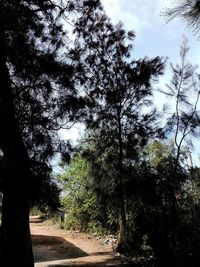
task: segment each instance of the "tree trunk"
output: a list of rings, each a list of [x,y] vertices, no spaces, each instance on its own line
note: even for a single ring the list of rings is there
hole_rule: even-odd
[[[29,167],[30,163],[29,157],[21,135],[19,131],[15,116],[15,111],[10,79],[7,64],[6,42],[5,42],[3,26],[0,24],[0,106],[0,121],[1,125],[0,138],[0,148],[3,152],[3,169],[2,178],[3,182],[2,189],[3,193],[2,216],[1,252],[2,251],[1,267],[9,267],[13,266],[30,267],[34,266],[29,225],[29,209],[28,196],[29,194],[28,187],[30,175]]]
[[[124,192],[123,175],[123,150],[122,137],[122,133],[120,117],[119,115],[118,123],[119,139],[119,156],[118,160],[119,168],[119,173],[118,182],[119,186],[118,189],[119,193],[120,209],[120,219],[119,232],[119,236],[118,238],[119,244],[123,244],[126,240],[126,213],[124,196]]]
[[[9,190],[9,192],[4,191],[3,203],[2,214],[2,262],[1,267],[15,266],[28,267],[33,267],[34,265],[30,235],[29,224],[29,213],[27,200],[26,196],[24,196],[23,192]]]

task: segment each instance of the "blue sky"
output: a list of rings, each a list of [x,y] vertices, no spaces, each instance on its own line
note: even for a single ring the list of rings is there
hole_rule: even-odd
[[[167,7],[172,6],[175,1],[169,0],[152,0],[154,1],[146,0],[101,0],[107,14],[111,19],[114,24],[122,21],[126,30],[134,30],[136,36],[134,44],[133,54],[134,58],[140,58],[146,56],[150,57],[161,56],[168,59],[168,63],[171,62],[176,65],[180,60],[179,54],[180,46],[183,39],[184,34],[188,40],[188,44],[190,48],[188,56],[191,63],[196,64],[200,63],[200,41],[197,36],[194,35],[191,28],[187,28],[186,24],[181,19],[177,18],[167,23],[166,18],[160,14]],[[73,140],[79,138],[82,132],[80,125],[77,125],[66,134]],[[167,68],[164,75],[157,86],[164,88],[166,83],[168,83],[170,79],[170,73],[169,68]],[[169,99],[165,99],[165,97],[158,94],[159,95],[155,95],[155,102],[158,106],[161,110],[163,102],[169,101]],[[194,158],[194,162],[199,165],[198,155],[200,154],[200,147],[199,142],[195,142],[195,151],[193,152]]]
[[[136,34],[135,44],[134,48],[135,56],[142,57],[146,55],[150,57],[157,56],[166,56],[174,60],[178,58],[179,54],[179,47],[182,41],[183,33],[188,38],[191,51],[190,58],[196,62],[200,62],[199,43],[196,36],[192,35],[192,30],[187,28],[185,23],[181,20],[177,18],[167,24],[165,17],[161,16],[161,13],[166,7],[171,6],[174,1],[168,0],[155,0],[151,1],[147,0],[102,0],[102,2],[107,14],[115,25],[119,20],[123,22],[126,30],[134,30]]]
[[[134,45],[133,54],[134,58],[140,58],[145,56],[152,57],[160,56],[168,59],[168,63],[171,62],[175,64],[180,62],[179,52],[181,44],[183,40],[183,34],[188,40],[188,44],[190,48],[188,55],[190,61],[194,64],[200,63],[200,40],[193,34],[192,29],[187,27],[186,24],[181,19],[177,18],[169,22],[168,23],[165,17],[161,15],[165,8],[172,6],[175,1],[169,0],[155,0],[151,1],[147,0],[101,0],[102,3],[107,14],[115,25],[118,21],[122,21],[126,30],[134,30],[136,37],[134,41]],[[169,68],[167,68],[164,75],[161,80],[160,86],[164,86],[170,80],[170,73]]]

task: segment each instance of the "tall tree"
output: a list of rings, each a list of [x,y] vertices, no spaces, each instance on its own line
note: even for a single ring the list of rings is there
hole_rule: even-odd
[[[148,107],[151,103],[150,98],[152,91],[152,84],[163,71],[163,61],[158,57],[151,59],[146,58],[138,60],[131,60],[132,45],[131,43],[134,37],[134,33],[130,31],[126,33],[121,23],[113,26],[101,7],[94,10],[84,9],[74,31],[76,35],[75,42],[75,48],[69,52],[73,61],[77,61],[75,66],[77,86],[81,87],[84,95],[90,106],[88,109],[89,114],[86,121],[87,127],[91,132],[87,140],[94,139],[92,134],[96,133],[96,139],[98,146],[97,160],[102,157],[104,152],[110,149],[112,152],[113,160],[110,166],[114,167],[113,175],[117,184],[117,189],[119,201],[121,222],[120,237],[120,241],[123,242],[125,238],[126,218],[126,210],[124,186],[125,178],[125,165],[130,164],[135,160],[134,149],[134,145],[145,143],[146,138],[153,129],[152,122],[154,119],[154,112],[149,108],[148,112],[144,112],[144,107]]]
[[[199,85],[199,76],[196,72],[196,66],[194,66],[187,61],[187,53],[189,49],[187,45],[187,40],[184,40],[180,50],[180,54],[181,60],[180,64],[174,65],[171,64],[172,74],[172,78],[165,91],[166,95],[174,100],[173,102],[172,114],[168,119],[166,128],[169,134],[173,136],[173,145],[166,155],[167,149],[160,143],[154,142],[153,146],[149,147],[151,151],[148,170],[148,175],[152,175],[153,187],[148,186],[149,191],[154,191],[152,195],[152,199],[156,199],[153,205],[149,198],[143,200],[148,203],[142,205],[145,207],[150,204],[152,206],[147,213],[147,217],[154,222],[149,230],[150,241],[154,249],[159,266],[182,266],[184,261],[188,265],[188,261],[199,261],[196,251],[198,245],[199,231],[197,226],[193,233],[194,224],[192,222],[192,217],[197,218],[199,210],[198,205],[194,210],[194,197],[190,191],[183,189],[195,181],[186,167],[184,166],[185,156],[183,152],[183,145],[193,137],[199,137],[199,98],[200,94]],[[190,244],[186,244],[185,240],[190,240]],[[196,225],[200,222],[196,218]],[[188,231],[183,232],[187,227]],[[187,210],[190,205],[191,210]]]
[[[3,197],[2,220],[2,236],[1,247],[2,253],[1,266],[33,266],[33,260],[29,227],[29,200],[31,188],[35,177],[33,169],[39,161],[46,164],[55,151],[60,151],[65,147],[57,140],[57,131],[74,118],[76,109],[82,105],[82,101],[76,100],[78,92],[74,89],[72,76],[74,68],[63,62],[61,55],[64,51],[64,47],[67,43],[66,34],[62,26],[62,16],[73,10],[76,4],[78,8],[94,5],[99,2],[95,0],[92,4],[88,1],[52,1],[48,0],[42,1],[35,0],[31,1],[7,1],[3,0],[0,4],[0,82],[1,86],[0,95],[0,120],[1,124],[0,141],[0,148],[3,154],[1,176]]]

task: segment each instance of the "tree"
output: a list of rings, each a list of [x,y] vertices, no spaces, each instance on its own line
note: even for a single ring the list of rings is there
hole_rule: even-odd
[[[200,28],[200,4],[199,0],[192,0],[190,1],[186,0],[182,0],[180,1],[176,1],[177,3],[178,4],[171,8],[168,8],[162,13],[171,20],[178,16],[185,20],[189,27],[191,27],[194,29],[195,33],[198,33]]]
[[[67,218],[65,226],[68,228],[78,229],[84,231],[103,233],[116,234],[118,226],[118,218],[117,216],[118,210],[115,191],[114,180],[108,180],[105,176],[101,178],[101,186],[96,186],[98,182],[97,178],[94,182],[93,176],[95,171],[94,165],[91,165],[91,161],[87,160],[85,153],[85,149],[79,149],[80,151],[73,156],[72,160],[68,166],[62,163],[61,166],[63,171],[58,176],[58,180],[61,185],[63,193],[62,198],[62,202],[67,214]]]
[[[43,212],[46,212],[47,210],[56,211],[61,206],[60,199],[60,194],[61,192],[58,186],[55,175],[52,174],[52,169],[47,163],[41,162],[34,162],[31,167],[31,177],[32,181],[31,186],[31,190],[29,198],[29,204],[31,208],[35,206]]]
[[[196,71],[197,67],[187,62],[187,54],[189,49],[187,45],[187,41],[185,38],[180,50],[181,64],[175,66],[171,65],[173,74],[171,82],[167,87],[168,90],[165,93],[175,99],[175,106],[173,114],[168,120],[167,127],[174,133],[175,155],[175,161],[172,166],[172,170],[174,174],[172,192],[173,192],[172,213],[174,233],[174,240],[172,246],[175,259],[180,256],[177,247],[177,239],[181,237],[179,235],[183,226],[177,219],[179,213],[181,217],[184,212],[184,206],[187,206],[187,198],[184,193],[177,199],[177,186],[180,182],[176,180],[178,168],[179,169],[183,167],[183,161],[181,164],[181,151],[183,147],[183,144],[189,142],[191,146],[191,137],[199,137],[199,108],[198,110],[200,93],[199,82],[199,76]],[[180,243],[182,242],[182,250],[185,250],[185,260],[191,250],[193,261],[196,257],[195,246],[196,239],[191,233],[186,233],[191,237],[185,236],[185,239],[192,239],[191,244],[190,242],[191,247],[187,247],[183,240]],[[188,218],[182,217],[183,222],[187,221],[186,226],[187,224],[188,229],[192,228],[192,220],[188,213]],[[186,181],[193,180],[193,179],[188,172]],[[193,201],[191,199],[191,206]],[[185,180],[183,175],[183,181]],[[195,232],[199,235],[199,233]]]
[[[136,158],[134,147],[141,145],[146,143],[147,136],[155,130],[152,125],[155,113],[149,108],[149,112],[145,113],[144,108],[149,106],[153,83],[163,71],[163,61],[158,57],[151,59],[146,58],[138,60],[130,60],[132,45],[130,42],[134,39],[134,32],[128,32],[127,34],[120,23],[114,26],[107,17],[101,7],[95,10],[83,10],[82,17],[79,18],[74,31],[76,35],[75,42],[75,48],[69,51],[72,60],[77,62],[75,66],[77,86],[79,86],[88,103],[88,112],[86,122],[87,128],[90,132],[87,141],[94,140],[96,147],[95,158],[93,153],[93,158],[101,165],[100,160],[110,149],[110,167],[113,168],[112,173],[117,185],[117,193],[119,201],[121,222],[120,239],[121,243],[125,240],[126,216],[126,209],[124,185],[126,179],[125,174],[125,166],[132,163]]]
[[[73,81],[73,67],[63,62],[61,55],[67,42],[66,33],[62,26],[62,16],[74,10],[76,4],[78,9],[87,6],[95,6],[98,2],[88,3],[91,1],[54,1],[46,0],[41,2],[37,0],[29,1],[7,1],[3,0],[0,4],[0,82],[1,86],[0,99],[0,119],[1,123],[0,142],[0,148],[3,154],[2,163],[2,177],[1,190],[3,194],[2,221],[2,253],[1,266],[33,266],[33,260],[29,227],[29,203],[32,185],[35,178],[34,168],[38,162],[46,164],[56,151],[67,151],[66,145],[60,143],[57,137],[57,132],[60,128],[73,120],[76,115],[76,111],[83,105],[83,100],[77,98],[78,92],[74,90]]]
[[[151,248],[151,255],[153,255],[158,266],[198,266],[200,261],[199,254],[200,227],[199,214],[200,210],[199,201],[199,172],[198,168],[187,169],[180,159],[184,157],[185,150],[180,152],[178,164],[177,157],[176,146],[172,143],[164,143],[156,140],[148,144],[144,151],[141,151],[141,160],[138,165],[138,189],[136,192],[137,195],[134,207],[135,217],[134,222],[133,247],[141,253],[141,246],[144,236],[146,245]],[[176,182],[174,187],[174,179]]]
[[[84,216],[88,217],[90,208],[86,203],[90,203],[91,193],[89,189],[88,176],[88,165],[86,161],[82,158],[80,154],[76,154],[73,158],[68,166],[62,162],[60,165],[62,168],[62,173],[58,174],[57,178],[61,186],[63,194],[62,201],[65,210],[67,214],[67,227],[75,229],[83,230],[87,229],[88,218],[83,218]]]
[[[177,163],[180,159],[180,154],[182,147],[185,142],[191,144],[192,146],[191,137],[199,138],[199,112],[200,82],[200,78],[197,72],[197,66],[193,65],[187,61],[187,54],[189,50],[187,43],[187,39],[184,38],[183,42],[180,49],[180,53],[181,61],[179,65],[174,66],[171,63],[171,68],[173,75],[170,84],[167,85],[167,89],[162,92],[174,100],[174,105],[173,109],[172,114],[168,119],[166,127],[166,131],[172,131],[174,135],[174,143],[176,147],[176,155]]]
[[[141,227],[139,232],[146,233],[153,249],[159,266],[189,266],[199,266],[199,258],[197,252],[199,245],[199,206],[196,201],[196,196],[192,192],[198,191],[198,185],[195,181],[191,171],[184,164],[186,154],[183,151],[183,146],[190,138],[199,136],[199,112],[198,108],[199,102],[199,77],[196,71],[196,67],[187,62],[187,55],[188,49],[186,40],[185,39],[180,49],[181,65],[171,65],[173,75],[170,83],[167,87],[165,94],[173,99],[172,115],[168,119],[166,128],[167,136],[173,136],[173,144],[171,147],[171,151],[165,146],[159,142],[155,142],[147,148],[147,152],[148,156],[142,165],[147,167],[141,171],[141,184],[143,185],[144,195],[139,190],[138,197],[142,204],[140,206],[142,216],[137,216],[136,223]],[[141,224],[141,218],[146,218],[146,223]],[[145,187],[149,191],[146,193]]]
[[[173,144],[162,143],[156,140],[147,145],[141,156],[142,159],[138,165],[138,173],[139,171],[136,204],[137,210],[135,218],[135,231],[134,235],[140,240],[145,236],[147,245],[150,246],[153,255],[158,266],[179,266],[179,261],[181,261],[181,256],[186,259],[185,255],[181,254],[179,234],[183,226],[181,221],[184,217],[182,212],[178,204],[180,196],[182,193],[182,187],[188,178],[187,172],[180,163],[180,161],[176,162],[176,151]],[[176,171],[173,169],[176,163]],[[173,243],[175,238],[177,243]],[[176,203],[174,200],[175,197]]]
[[[82,157],[80,153],[76,153],[68,166],[62,162],[60,165],[63,171],[57,177],[60,184],[63,192],[62,201],[64,208],[67,214],[67,218],[66,227],[69,228],[78,229],[84,231],[90,230],[89,228],[89,224],[91,225],[93,220],[96,213],[97,207],[96,197],[94,193],[91,189],[90,185],[89,166],[87,161]]]

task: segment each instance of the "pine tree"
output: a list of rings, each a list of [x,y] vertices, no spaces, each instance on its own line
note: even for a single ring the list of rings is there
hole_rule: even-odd
[[[46,164],[56,151],[68,150],[66,145],[60,143],[57,137],[57,131],[76,117],[76,112],[83,104],[82,98],[77,98],[78,94],[73,85],[73,68],[63,61],[64,48],[68,43],[66,32],[62,27],[63,19],[76,8],[78,10],[88,5],[93,6],[99,2],[95,0],[92,4],[88,1],[52,1],[48,0],[42,1],[35,0],[31,1],[8,1],[2,0],[0,4],[0,83],[1,87],[0,94],[0,120],[1,124],[0,139],[0,148],[3,154],[1,175],[3,198],[2,217],[1,266],[33,266],[33,259],[29,226],[29,203],[31,191],[35,176],[34,169],[42,164]]]
[[[95,10],[84,10],[77,23],[74,32],[76,33],[75,46],[69,53],[73,62],[75,62],[76,76],[77,86],[81,88],[83,94],[88,102],[88,112],[86,121],[87,127],[90,133],[88,139],[94,140],[98,148],[95,155],[97,162],[106,152],[112,160],[110,163],[110,171],[114,167],[113,173],[117,186],[117,194],[119,201],[120,218],[121,222],[120,233],[120,242],[124,242],[126,238],[126,205],[124,185],[126,179],[125,170],[126,166],[133,163],[136,158],[136,147],[144,145],[150,133],[154,132],[152,124],[155,117],[155,112],[149,108],[151,102],[150,98],[152,94],[152,84],[159,76],[163,71],[163,61],[158,57],[151,59],[146,58],[137,60],[132,59],[132,42],[135,34],[131,31],[126,33],[121,23],[114,26],[105,14],[101,6]],[[144,111],[144,107],[148,108],[148,113]],[[110,150],[113,154],[107,153]],[[101,169],[101,162],[99,168]],[[93,154],[94,162],[95,158]]]
[[[187,25],[193,29],[195,34],[199,34],[198,33],[200,29],[200,1],[198,0],[190,0],[192,1],[184,0],[175,1],[175,5],[173,5],[173,7],[168,8],[163,12],[164,16],[165,16],[170,20],[175,19],[173,18],[179,17],[183,19],[187,24]]]

